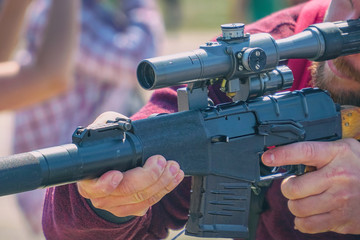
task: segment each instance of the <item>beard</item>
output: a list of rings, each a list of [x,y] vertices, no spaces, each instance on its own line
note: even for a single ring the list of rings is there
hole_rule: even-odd
[[[360,107],[360,88],[352,88],[345,86],[341,86],[342,79],[332,73],[327,72],[325,68],[326,62],[314,62],[310,68],[312,77],[312,85],[321,89],[328,91],[335,102],[344,105],[352,105]],[[358,83],[360,83],[360,72],[355,69],[350,65],[342,58],[334,59],[333,63],[336,68],[347,76],[352,79]]]

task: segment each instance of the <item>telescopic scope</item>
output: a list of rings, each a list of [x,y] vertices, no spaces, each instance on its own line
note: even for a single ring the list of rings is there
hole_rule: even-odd
[[[284,39],[276,40],[269,34],[263,33],[250,35],[244,33],[244,24],[228,24],[222,25],[223,36],[218,38],[216,42],[209,42],[201,46],[197,50],[166,56],[157,57],[144,60],[139,64],[137,71],[138,81],[143,88],[149,90],[212,79],[220,79],[224,78],[228,80],[247,77],[256,73],[262,73],[270,71],[276,68],[282,60],[298,58],[304,58],[316,61],[322,61],[335,58],[344,55],[358,53],[360,50],[360,19],[328,23],[322,23],[311,25],[302,32]]]

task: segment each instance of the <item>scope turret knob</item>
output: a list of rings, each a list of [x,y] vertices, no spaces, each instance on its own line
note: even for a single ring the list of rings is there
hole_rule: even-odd
[[[245,24],[239,23],[232,23],[228,24],[225,24],[221,25],[223,40],[227,40],[243,38],[244,36],[244,28]]]
[[[254,72],[258,72],[262,70],[263,70],[266,65],[267,56],[266,55],[265,51],[260,48],[256,47],[257,48],[249,48],[244,51],[242,55],[242,65],[249,71]]]

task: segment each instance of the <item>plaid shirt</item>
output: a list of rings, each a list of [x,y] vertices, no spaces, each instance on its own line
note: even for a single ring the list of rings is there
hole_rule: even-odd
[[[72,133],[78,125],[85,126],[90,123],[101,113],[105,111],[115,111],[129,115],[138,109],[142,103],[135,90],[136,83],[135,72],[138,62],[142,59],[154,56],[163,36],[163,27],[160,15],[156,10],[155,3],[151,0],[118,0],[115,11],[111,11],[103,5],[98,4],[96,0],[83,0],[80,20],[81,26],[80,42],[77,52],[74,75],[74,86],[66,93],[41,103],[16,112],[14,146],[14,152],[23,152],[71,142]],[[49,0],[38,0],[30,9],[30,15],[26,36],[27,44],[19,59],[23,64],[30,61],[40,42],[50,4]]]

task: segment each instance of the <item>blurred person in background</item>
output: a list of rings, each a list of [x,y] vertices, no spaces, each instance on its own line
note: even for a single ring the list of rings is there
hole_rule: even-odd
[[[81,29],[79,38],[80,42],[75,52],[75,61],[73,66],[70,60],[67,64],[72,65],[73,69],[71,73],[72,83],[71,88],[65,88],[66,84],[59,84],[59,88],[64,87],[65,91],[59,92],[49,99],[18,110],[15,116],[14,153],[23,152],[31,150],[70,142],[72,133],[79,124],[86,124],[102,112],[111,110],[131,114],[140,108],[144,102],[144,98],[139,91],[135,76],[136,65],[140,60],[155,55],[162,40],[164,30],[162,21],[154,0],[119,0],[115,1],[107,0],[100,1],[94,0],[83,0],[81,8],[78,13],[79,18],[73,22],[72,27],[78,25]],[[54,45],[55,41],[68,41],[71,35],[63,33],[49,31],[56,28],[47,29],[47,24],[56,9],[53,4],[62,4],[63,0],[34,0],[28,10],[28,15],[25,38],[25,47],[17,54],[16,58],[20,65],[29,66],[36,62],[43,47],[43,39],[52,38],[50,43],[54,44],[49,50],[54,54],[45,64],[60,57],[54,51],[64,51],[59,43]],[[41,228],[41,209],[43,201],[43,191],[39,191],[17,194],[19,204],[35,231]],[[36,89],[29,83],[27,91],[18,93],[15,99],[28,97],[30,102],[31,97],[24,94],[33,94]],[[58,24],[69,21],[69,13],[56,16]],[[60,74],[66,74],[59,63],[53,67],[59,68]],[[48,89],[42,88],[39,94],[48,93]],[[47,81],[41,83],[46,85]]]
[[[181,27],[183,19],[183,12],[182,5],[183,5],[181,0],[164,0],[163,2],[164,8],[163,13],[164,11],[165,24],[167,29],[171,31],[177,31]]]
[[[25,22],[26,12],[31,4],[32,0],[5,0],[1,2],[0,17],[0,81],[1,85],[0,92],[0,110],[16,110],[20,113],[26,109],[41,104],[45,101],[63,95],[72,88],[73,82],[73,71],[75,52],[77,45],[78,28],[77,19],[80,1],[76,0],[71,0],[53,1],[49,6],[49,12],[47,20],[44,23],[44,33],[41,37],[35,32],[28,33],[38,41],[37,48],[32,50],[32,58],[25,61],[16,61],[11,59],[15,50],[22,40],[22,32]],[[30,225],[31,229],[36,235],[42,233],[41,222],[42,204],[44,191],[40,190],[23,195],[18,195],[19,202],[24,214]],[[18,131],[14,138],[17,142],[24,137],[23,133]],[[38,122],[39,126],[46,123]],[[34,127],[28,125],[29,130]],[[17,118],[22,116],[18,113]]]

